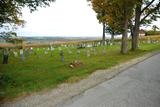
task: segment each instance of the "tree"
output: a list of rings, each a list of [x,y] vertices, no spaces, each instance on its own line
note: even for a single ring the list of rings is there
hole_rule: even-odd
[[[103,28],[103,36],[102,37],[103,45],[105,45],[105,36],[106,28],[105,30],[106,26],[106,22],[105,24],[106,20],[105,18],[106,12],[105,13],[106,9],[104,8],[106,8],[106,4],[105,0],[91,0],[92,3],[93,10],[97,13],[97,19],[98,19],[101,24],[102,22]],[[89,1],[91,1],[89,0],[87,0]]]
[[[134,5],[135,5],[135,1],[125,0],[122,2],[118,0],[117,0],[116,4],[118,4],[120,9],[121,9],[122,20],[121,20],[123,24],[122,27],[123,25],[122,35],[122,39],[121,52],[122,54],[126,54],[128,50],[128,46],[127,48],[128,44],[127,42],[128,34],[128,25],[129,27],[128,23],[129,25],[129,20],[132,18]],[[118,7],[117,10],[118,12]],[[121,3],[118,3],[119,2]]]
[[[14,32],[1,32],[0,35],[0,40],[2,38],[3,39],[7,42],[9,43],[18,44],[22,44],[23,40],[22,38],[18,38],[16,33]]]
[[[22,25],[24,22],[25,21],[21,19],[22,13],[22,11],[21,13],[23,7],[28,7],[30,10],[32,12],[36,10],[37,10],[38,7],[44,7],[49,6],[49,3],[55,1],[53,0],[0,0],[0,28],[5,27],[3,26],[8,26],[9,23],[11,26]]]
[[[135,3],[135,1],[127,0],[122,0],[124,1],[118,0],[92,0],[92,4],[93,8],[96,12],[96,13],[101,14],[103,14],[98,12],[103,12],[100,10],[105,10],[105,16],[102,17],[103,20],[101,20],[106,22],[104,23],[107,23],[111,28],[115,28],[117,31],[121,32],[122,36],[122,40],[121,51],[122,54],[126,54],[128,49],[127,50],[128,42],[127,44],[128,32],[128,25],[129,21],[133,16],[133,11]],[[101,2],[106,5],[101,6],[100,3],[101,5],[100,1]],[[101,8],[96,8],[99,7]]]
[[[113,25],[108,25],[107,23],[106,28],[106,33],[109,33],[111,36],[111,43],[114,44],[114,37],[115,35],[121,33],[117,31],[119,30],[116,30],[115,25],[116,27],[115,23],[111,23],[114,25],[112,26]]]
[[[152,21],[156,21],[158,17],[159,19],[160,17],[160,0],[137,0],[136,6],[135,9],[135,16],[133,20],[131,22],[130,20],[131,28],[132,44],[131,50],[135,51],[136,50],[138,49],[138,42],[139,32],[139,28],[142,24],[143,25],[151,24]]]
[[[153,25],[152,28],[155,33],[158,29],[159,31],[159,28],[155,25]]]

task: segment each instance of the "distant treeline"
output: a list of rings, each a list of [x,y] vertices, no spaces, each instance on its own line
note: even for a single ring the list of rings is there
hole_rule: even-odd
[[[147,37],[149,35],[160,35],[160,31],[159,31],[150,30],[146,32]]]
[[[94,40],[98,38],[94,37],[22,37],[26,40],[24,41],[31,42],[42,42],[55,41],[62,41],[66,42],[69,41],[73,41],[86,40]]]

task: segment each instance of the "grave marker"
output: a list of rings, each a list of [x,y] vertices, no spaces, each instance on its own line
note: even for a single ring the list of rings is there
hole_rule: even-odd
[[[77,50],[77,57],[81,56],[80,55],[80,50]]]
[[[28,49],[25,49],[25,55],[28,56],[29,56],[29,52]]]
[[[23,49],[20,49],[20,56],[23,61],[25,60],[24,54],[23,53]]]
[[[102,51],[103,54],[106,54],[106,50],[104,48]]]
[[[90,54],[90,52],[91,51],[87,50],[87,57],[88,57],[92,56]]]
[[[17,52],[13,52],[14,56],[14,57],[18,57],[18,53]]]
[[[30,54],[34,53],[33,52],[33,48],[31,46],[30,50]]]
[[[97,52],[95,48],[93,50],[94,55],[97,55]]]
[[[8,64],[8,60],[9,56],[8,48],[6,49],[4,49],[3,54],[3,64]]]
[[[61,49],[60,54],[60,59],[63,63],[64,61],[64,53]]]
[[[51,47],[51,51],[54,51],[54,49],[55,48]]]
[[[46,56],[48,53],[48,51],[45,51]]]

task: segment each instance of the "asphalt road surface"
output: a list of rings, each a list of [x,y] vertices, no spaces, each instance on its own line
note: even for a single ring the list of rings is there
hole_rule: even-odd
[[[97,86],[86,91],[82,94],[71,99],[63,103],[64,104],[57,105],[57,107],[160,107],[160,54],[158,54],[142,62],[141,62],[126,70],[114,78],[105,82],[102,83]]]

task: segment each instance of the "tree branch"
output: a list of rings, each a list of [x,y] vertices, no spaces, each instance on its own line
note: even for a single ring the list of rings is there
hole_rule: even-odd
[[[142,23],[147,17],[158,9],[160,8],[160,2],[159,2],[156,7],[149,12],[147,12],[149,13],[145,15],[147,16],[145,16],[141,19],[140,23]]]
[[[152,0],[147,6],[142,9],[141,14],[152,4],[155,0]]]

